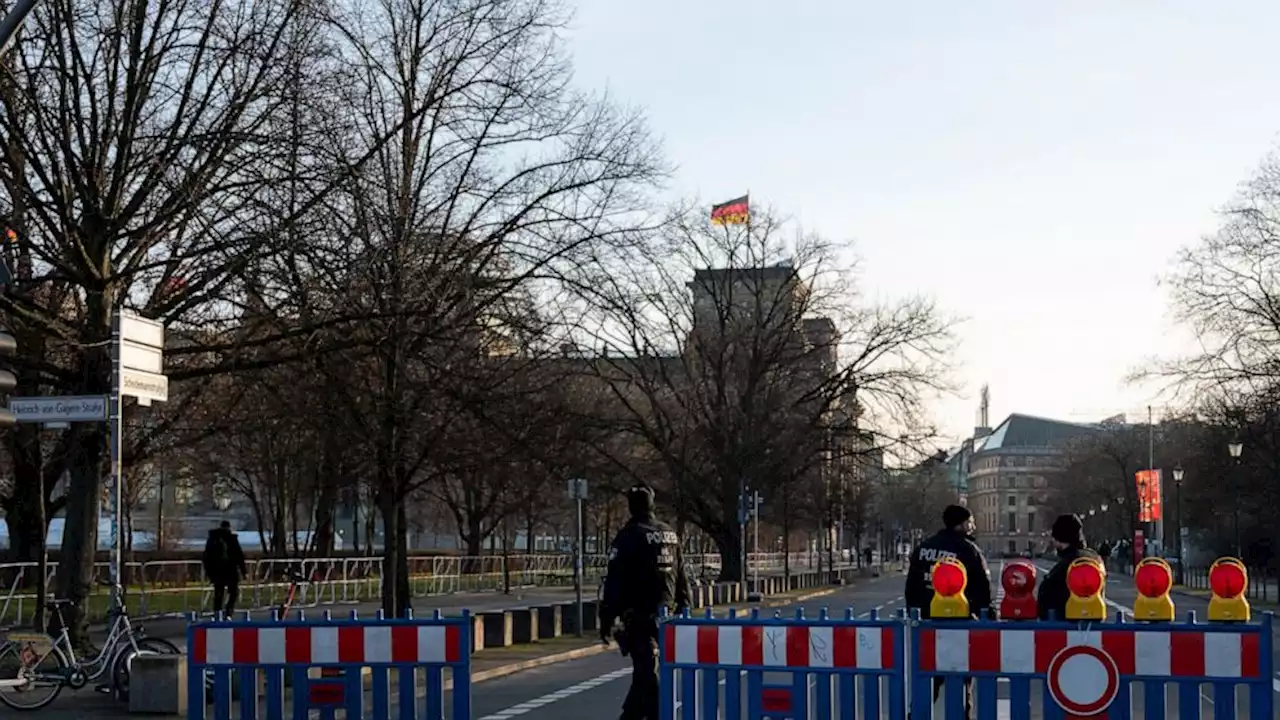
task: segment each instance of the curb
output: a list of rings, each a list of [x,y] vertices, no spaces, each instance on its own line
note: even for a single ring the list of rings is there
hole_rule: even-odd
[[[471,674],[471,684],[500,678],[528,670],[592,656],[615,648],[611,645],[606,645],[602,643],[503,665]],[[825,588],[788,598],[777,597],[748,606],[770,608],[795,604],[816,598],[831,595],[846,586],[840,588]],[[710,606],[699,610],[738,606],[738,604]],[[444,690],[452,689],[452,678],[444,682]]]
[[[612,648],[601,643],[593,645],[498,666],[487,670],[472,673],[470,683],[474,684],[504,677],[528,670],[574,660],[599,654]],[[443,688],[447,691],[452,689],[453,681],[450,679],[445,681]]]

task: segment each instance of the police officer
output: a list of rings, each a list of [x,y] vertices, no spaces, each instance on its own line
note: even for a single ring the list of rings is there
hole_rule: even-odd
[[[654,492],[647,486],[642,484],[631,488],[627,496],[631,518],[619,531],[611,546],[603,596],[599,611],[601,639],[608,644],[615,620],[622,620],[622,632],[619,638],[623,653],[631,657],[633,664],[632,684],[623,704],[621,720],[658,720],[659,694],[657,667],[658,616],[663,608],[680,612],[688,607],[691,594],[677,534],[670,526],[654,517]]]
[[[1077,515],[1060,515],[1053,524],[1050,532],[1057,550],[1058,561],[1041,583],[1038,592],[1038,604],[1040,620],[1048,620],[1051,611],[1057,620],[1064,620],[1066,604],[1071,595],[1066,582],[1067,571],[1072,561],[1082,557],[1100,558],[1099,554],[1086,547],[1082,519]]]
[[[906,606],[919,610],[922,618],[929,618],[930,604],[934,594],[931,577],[932,567],[941,558],[955,558],[964,565],[967,577],[966,595],[972,616],[977,618],[981,609],[988,609],[988,617],[995,618],[989,569],[984,555],[974,539],[972,515],[966,507],[950,504],[942,514],[944,528],[917,546],[911,556],[904,595]],[[966,715],[972,717],[971,678],[966,678]],[[934,696],[935,702],[943,687],[943,678],[934,678]]]

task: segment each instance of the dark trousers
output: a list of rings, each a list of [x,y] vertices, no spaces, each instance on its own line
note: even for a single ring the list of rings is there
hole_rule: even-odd
[[[657,638],[657,628],[655,622],[628,624],[625,629],[626,648],[633,665],[633,673],[630,687],[623,704],[620,720],[659,720],[659,692]]]
[[[214,587],[213,602],[214,613],[223,612],[226,617],[230,617],[234,613],[235,605],[239,595],[239,575],[234,574],[227,576],[220,576],[211,578]]]

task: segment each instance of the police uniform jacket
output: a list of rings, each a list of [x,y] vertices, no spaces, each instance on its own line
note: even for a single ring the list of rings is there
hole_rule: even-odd
[[[908,607],[919,609],[923,618],[929,618],[930,603],[934,594],[931,576],[932,568],[937,561],[948,557],[957,559],[964,565],[967,575],[967,584],[965,592],[972,615],[977,618],[982,608],[987,608],[992,618],[996,617],[993,606],[990,575],[985,557],[972,536],[955,530],[943,529],[920,544],[912,554],[908,570],[905,593],[905,602]]]
[[[656,616],[663,607],[669,610],[688,608],[691,594],[677,534],[667,523],[650,517],[632,517],[620,530],[611,545],[606,580],[599,614],[602,628],[610,627],[615,619],[633,613],[638,619]]]
[[[1072,561],[1082,557],[1101,559],[1096,551],[1080,546],[1070,546],[1059,551],[1059,560],[1040,583],[1037,600],[1039,616],[1041,620],[1047,620],[1051,610],[1057,620],[1064,620],[1066,604],[1071,595],[1066,582],[1067,571]]]

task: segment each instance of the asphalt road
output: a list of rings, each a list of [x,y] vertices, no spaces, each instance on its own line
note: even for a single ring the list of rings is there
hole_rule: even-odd
[[[479,720],[506,720],[517,717],[523,720],[600,720],[618,715],[628,689],[631,669],[630,661],[614,652],[529,671],[476,685],[473,691],[473,717]],[[863,581],[830,595],[797,605],[773,609],[787,615],[802,606],[812,615],[825,606],[834,615],[843,613],[845,608],[853,607],[856,613],[866,613],[874,609],[881,614],[894,613],[902,606],[903,575],[891,575],[883,578]],[[765,683],[789,682],[790,675],[786,673],[766,674]]]

